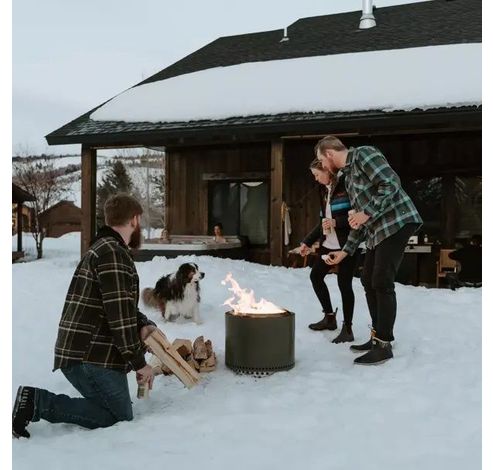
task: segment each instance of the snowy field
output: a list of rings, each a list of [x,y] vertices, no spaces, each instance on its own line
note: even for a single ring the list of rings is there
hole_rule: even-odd
[[[137,263],[142,287],[151,286],[162,274],[174,271],[181,262],[196,261],[206,276],[202,283],[202,324],[164,324],[156,312],[142,309],[171,338],[193,338],[202,335],[212,340],[219,362],[217,371],[204,375],[200,385],[187,391],[175,377],[157,377],[149,400],[134,400],[134,421],[120,423],[111,428],[89,431],[74,426],[41,422],[30,425],[31,440],[13,440],[13,466],[14,470],[49,469],[198,469],[202,470],[233,469],[321,469],[472,470],[481,467],[481,289],[439,290],[396,285],[399,307],[395,335],[394,359],[381,366],[357,367],[352,362],[355,357],[346,346],[329,343],[338,332],[312,332],[306,325],[320,318],[320,309],[310,286],[308,269],[290,269],[264,266],[238,261],[186,256],[176,259],[155,258],[152,262]],[[69,234],[60,239],[45,239],[45,259],[13,265],[13,378],[12,401],[18,384],[32,385],[75,396],[76,392],[59,371],[52,373],[53,349],[65,295],[78,258],[79,234]],[[219,283],[230,270],[243,287],[253,288],[257,294],[296,313],[296,364],[294,369],[262,378],[236,375],[224,366],[224,302],[229,292]],[[357,342],[367,341],[369,316],[359,280],[354,280],[356,303],[354,331]],[[335,306],[342,305],[333,275],[328,281]],[[136,396],[135,375],[128,375],[132,397]]]

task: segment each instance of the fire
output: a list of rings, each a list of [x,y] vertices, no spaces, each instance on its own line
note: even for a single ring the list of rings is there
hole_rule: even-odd
[[[225,301],[223,305],[227,305],[233,310],[234,314],[272,314],[283,313],[287,310],[281,308],[270,302],[262,298],[259,302],[256,301],[253,290],[243,289],[239,286],[238,282],[233,278],[231,273],[228,273],[225,279],[220,283],[225,286],[228,282],[232,285],[227,289],[233,293],[233,296]]]

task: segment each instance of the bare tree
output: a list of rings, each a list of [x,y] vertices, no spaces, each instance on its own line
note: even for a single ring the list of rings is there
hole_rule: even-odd
[[[40,223],[40,214],[57,202],[68,192],[68,184],[67,179],[60,178],[60,171],[56,169],[47,156],[39,159],[23,159],[15,162],[13,169],[13,178],[15,183],[33,196],[36,199],[31,203],[33,208],[34,218],[31,229],[36,245],[38,259],[42,258],[44,233]]]
[[[163,227],[164,209],[163,203],[164,163],[164,157],[163,153],[147,149],[143,149],[136,163],[140,165],[141,171],[135,172],[133,176],[135,184],[135,196],[139,199],[142,204],[144,211],[142,219],[143,225],[147,232],[147,238],[150,238],[151,228],[158,228]]]

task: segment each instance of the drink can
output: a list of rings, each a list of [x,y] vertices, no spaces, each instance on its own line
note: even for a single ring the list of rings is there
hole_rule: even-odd
[[[327,236],[328,235],[331,233],[331,228],[325,229],[324,227],[323,229],[323,234]],[[323,224],[327,221],[331,219],[325,218],[322,219],[322,224]]]
[[[147,382],[143,384],[138,384],[137,394],[137,398],[140,399],[145,399],[149,398],[149,385]]]

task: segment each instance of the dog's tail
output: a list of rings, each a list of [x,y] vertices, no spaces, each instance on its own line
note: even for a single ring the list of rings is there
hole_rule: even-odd
[[[142,300],[144,304],[145,305],[149,307],[155,308],[159,308],[160,306],[160,302],[158,298],[156,296],[154,292],[154,289],[150,288],[144,288],[141,293]]]

